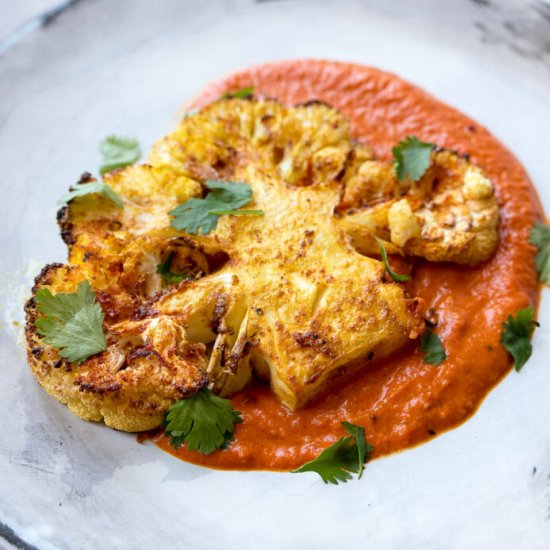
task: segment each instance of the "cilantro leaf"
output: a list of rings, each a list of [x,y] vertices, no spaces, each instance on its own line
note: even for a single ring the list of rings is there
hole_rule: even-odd
[[[204,185],[211,191],[204,199],[192,198],[179,205],[168,214],[173,217],[170,225],[179,230],[184,230],[191,234],[197,234],[201,231],[203,235],[215,229],[219,216],[223,214],[238,214],[237,209],[249,203],[252,196],[252,190],[247,183],[239,182],[225,182],[218,180],[207,180]],[[243,211],[249,214],[251,211]],[[262,211],[252,211],[256,213]]]
[[[137,140],[130,138],[119,137],[112,135],[104,139],[100,144],[100,150],[103,156],[102,162],[100,166],[100,171],[102,175],[117,168],[122,168],[137,161],[141,154]],[[91,194],[100,194],[112,202],[119,208],[123,208],[123,202],[120,196],[108,185],[100,181],[91,181],[93,182],[80,183],[70,188],[69,192],[64,195],[59,201],[60,204],[66,204],[76,198]]]
[[[431,153],[435,145],[423,142],[412,136],[408,136],[405,140],[400,142],[392,150],[394,161],[393,167],[399,180],[409,179],[416,181],[420,179],[430,165],[431,159]]]
[[[379,246],[382,259],[387,272],[393,280],[397,282],[401,282],[410,280],[411,276],[404,274],[398,274],[393,272],[389,264],[387,253],[383,243],[379,238],[375,237],[376,240]]]
[[[529,242],[538,248],[538,252],[535,259],[537,271],[538,271],[540,281],[547,284],[550,284],[550,225],[546,225],[539,221],[537,221],[531,231]]]
[[[192,279],[192,276],[187,273],[182,273],[178,274],[171,271],[171,266],[173,258],[174,253],[172,251],[161,264],[158,264],[156,270],[157,274],[160,274],[167,283],[172,284],[178,283],[184,280]]]
[[[94,182],[76,184],[70,188],[69,192],[62,196],[59,200],[59,204],[66,204],[76,198],[91,194],[100,194],[115,204],[119,208],[123,208],[123,202],[119,195],[108,185],[99,181],[92,181]]]
[[[265,213],[261,210],[210,210],[209,214],[218,216],[225,215],[262,215]]]
[[[530,338],[535,328],[539,324],[533,320],[534,314],[533,308],[529,307],[518,311],[516,317],[509,315],[507,322],[503,322],[503,330],[500,341],[505,348],[513,356],[515,370],[519,372],[531,355],[532,349]]]
[[[232,92],[226,92],[220,96],[220,99],[229,99],[236,98],[243,99],[248,98],[253,96],[254,92],[254,86],[247,86]]]
[[[118,168],[123,168],[134,163],[140,158],[141,153],[137,139],[112,135],[105,138],[100,144],[100,151],[103,157],[100,167],[100,174],[104,174]]]
[[[342,424],[347,431],[354,437],[357,448],[358,456],[358,463],[359,467],[358,474],[358,479],[360,479],[364,470],[364,465],[369,456],[372,451],[372,446],[368,445],[366,441],[364,428],[347,422],[342,422]]]
[[[290,473],[317,472],[325,483],[339,484],[337,482],[346,482],[352,478],[352,473],[358,473],[358,480],[362,474],[365,462],[369,460],[373,448],[366,442],[363,428],[346,422],[341,423],[351,436],[343,437],[320,453],[318,457]]]
[[[103,330],[104,314],[100,304],[96,302],[96,296],[88,281],[83,281],[79,285],[76,293],[59,293],[54,296],[48,288],[42,288],[37,290],[35,299],[38,311],[44,315],[36,320],[35,324],[39,334],[43,336],[45,342],[59,349],[59,355],[66,358],[71,362],[80,362],[97,353],[105,350],[107,346]]]
[[[443,362],[447,357],[445,348],[444,348],[440,339],[432,330],[428,329],[421,337],[420,346],[420,350],[426,354],[424,357],[423,362],[437,366]]]
[[[207,388],[203,388],[192,396],[177,402],[168,410],[165,420],[165,434],[171,436],[170,443],[177,449],[185,442],[189,451],[197,451],[204,454],[211,454],[214,450],[224,448],[231,439],[232,441],[236,423],[242,422],[241,413],[233,408],[230,400],[218,397]]]

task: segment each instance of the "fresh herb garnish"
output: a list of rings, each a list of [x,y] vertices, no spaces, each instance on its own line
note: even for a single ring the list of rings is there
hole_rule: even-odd
[[[100,167],[100,174],[104,174],[118,168],[123,168],[134,163],[140,158],[141,154],[139,144],[136,139],[112,135],[105,138],[100,144],[100,151],[103,157]]]
[[[380,249],[381,257],[387,272],[394,281],[398,282],[402,282],[410,280],[411,276],[404,274],[398,274],[393,272],[389,264],[387,253],[385,247],[383,243],[379,238],[375,237]]]
[[[540,281],[546,284],[550,284],[550,225],[546,225],[539,221],[537,221],[531,231],[529,242],[537,247],[538,251],[535,260]]]
[[[141,154],[138,142],[134,139],[115,136],[111,135],[104,139],[100,144],[100,151],[103,156],[99,171],[102,175],[117,168],[122,168],[131,164],[137,161]],[[100,194],[111,201],[119,208],[123,208],[123,202],[120,196],[108,185],[101,181],[92,181],[94,182],[80,183],[71,187],[69,191],[58,202],[61,204],[67,204],[75,198],[93,194]]]
[[[171,271],[171,267],[174,254],[175,253],[171,252],[162,263],[157,265],[156,272],[162,276],[162,277],[167,283],[172,284],[178,283],[184,280],[192,279],[192,276],[187,273],[176,273]]]
[[[325,483],[339,484],[337,482],[346,482],[352,478],[352,473],[358,474],[358,479],[361,477],[364,467],[365,462],[369,460],[373,447],[366,442],[364,428],[345,422],[341,423],[350,435],[341,438],[336,442],[321,452],[318,457],[297,469],[292,471],[292,473],[317,472]]]
[[[108,185],[100,181],[95,181],[87,183],[80,183],[70,188],[69,192],[62,196],[59,200],[59,204],[67,204],[75,198],[93,194],[100,194],[115,204],[119,208],[123,208],[123,202],[119,195]]]
[[[431,159],[431,153],[435,146],[432,144],[423,142],[413,136],[408,136],[405,140],[400,142],[392,150],[394,161],[393,166],[396,174],[399,180],[409,179],[416,181],[420,179],[430,165]]]
[[[204,199],[192,198],[181,204],[168,213],[172,217],[171,226],[179,230],[184,230],[191,234],[196,234],[200,232],[204,235],[215,229],[219,216],[225,214],[237,215],[246,214],[260,214],[264,213],[258,210],[248,211],[238,211],[237,209],[249,203],[252,197],[252,189],[247,183],[239,182],[225,182],[217,180],[207,180],[204,185],[211,191]]]
[[[424,352],[425,354],[423,361],[425,363],[437,366],[443,362],[447,357],[445,349],[439,337],[432,330],[428,329],[421,337],[420,344],[420,351]]]
[[[515,370],[519,372],[531,355],[532,349],[530,338],[534,330],[538,323],[533,320],[534,314],[533,308],[529,307],[518,311],[515,318],[511,315],[508,316],[507,322],[503,322],[503,330],[500,341],[504,347],[513,356]]]
[[[233,408],[230,400],[219,397],[206,388],[204,388],[190,397],[179,401],[170,407],[166,415],[165,421],[166,435],[170,435],[170,444],[177,449],[185,442],[189,451],[197,451],[204,454],[209,454],[218,449],[224,448],[232,439],[236,424],[242,421],[240,413]]]
[[[35,322],[38,333],[43,336],[45,342],[59,349],[59,355],[67,359],[71,362],[80,362],[97,353],[106,350],[106,341],[103,331],[104,314],[100,304],[96,302],[96,296],[88,281],[83,281],[78,286],[77,293],[59,293],[54,296],[48,288],[41,288],[37,290],[35,298],[37,310],[45,316],[38,318]]]
[[[208,213],[212,215],[220,216],[223,215],[264,215],[264,212],[261,210],[210,210]]]
[[[254,86],[247,86],[232,92],[226,92],[220,96],[220,99],[229,99],[236,98],[243,99],[248,98],[253,96],[254,92]]]

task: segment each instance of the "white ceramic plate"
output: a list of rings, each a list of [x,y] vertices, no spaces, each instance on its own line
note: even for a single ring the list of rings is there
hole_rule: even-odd
[[[57,234],[55,201],[83,170],[95,170],[98,163],[97,142],[110,131],[139,137],[144,149],[174,125],[174,112],[209,80],[249,64],[299,57],[331,58],[373,65],[399,74],[478,120],[512,149],[527,168],[550,212],[548,133],[550,125],[550,57],[546,41],[550,27],[543,2],[522,3],[456,2],[313,2],[308,0],[271,2],[142,2],[97,0],[79,3],[45,28],[28,35],[0,58],[0,203],[3,324],[0,355],[0,419],[0,533],[21,547],[84,549],[108,548],[265,549],[376,548],[541,549],[550,548],[550,409],[548,405],[550,336],[549,296],[545,290],[534,342],[535,354],[520,374],[512,372],[489,396],[477,414],[463,426],[417,448],[372,462],[362,481],[326,487],[317,476],[253,472],[245,473],[212,471],[175,460],[150,444],[138,445],[132,436],[80,421],[40,389],[28,369],[12,319],[21,318],[20,306],[33,265],[64,260],[65,248]]]

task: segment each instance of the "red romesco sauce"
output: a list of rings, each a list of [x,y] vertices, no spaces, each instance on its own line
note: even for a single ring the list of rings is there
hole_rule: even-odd
[[[438,367],[424,364],[416,342],[387,359],[369,362],[361,372],[302,410],[290,413],[266,387],[258,385],[241,391],[232,398],[233,406],[242,413],[243,423],[237,425],[234,441],[228,449],[208,455],[173,449],[163,435],[154,438],[158,446],[183,460],[215,468],[287,470],[295,468],[317,456],[319,452],[344,434],[340,423],[344,420],[363,426],[369,443],[374,446],[374,456],[380,456],[410,447],[458,425],[471,416],[487,394],[511,368],[510,358],[499,342],[503,320],[521,308],[538,305],[539,292],[533,258],[535,251],[528,243],[529,230],[542,212],[536,193],[522,165],[502,144],[477,123],[414,86],[394,76],[372,68],[336,62],[303,60],[257,66],[229,76],[212,84],[195,100],[194,105],[203,105],[226,92],[253,85],[257,93],[291,104],[318,98],[336,107],[351,119],[354,137],[372,147],[379,158],[390,160],[392,146],[411,133],[423,140],[470,155],[472,162],[482,168],[494,183],[501,211],[500,243],[497,253],[490,261],[472,268],[426,262],[417,264],[414,279],[407,286],[410,293],[422,298],[439,313],[438,333],[446,346],[448,359]]]

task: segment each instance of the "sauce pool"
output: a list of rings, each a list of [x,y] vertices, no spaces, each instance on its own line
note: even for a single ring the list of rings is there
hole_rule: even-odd
[[[221,469],[245,469],[291,470],[316,457],[322,450],[345,434],[341,424],[344,420],[364,427],[368,443],[374,446],[373,458],[418,444],[460,424],[473,414],[488,393],[511,368],[511,359],[499,342],[503,320],[521,308],[537,306],[540,293],[534,263],[535,250],[528,242],[529,231],[535,220],[542,217],[542,210],[535,191],[524,169],[516,158],[485,129],[469,118],[395,76],[371,68],[345,63],[303,60],[257,66],[229,76],[212,84],[195,100],[194,105],[203,105],[219,97],[222,93],[253,85],[257,96],[262,94],[290,104],[316,99],[324,101],[341,110],[351,120],[354,137],[371,147],[379,158],[389,160],[392,146],[408,135],[469,155],[472,162],[482,168],[495,185],[501,216],[499,249],[491,260],[474,268],[424,262],[416,263],[413,280],[405,284],[411,295],[420,297],[440,314],[437,331],[447,351],[447,360],[437,367],[424,364],[416,341],[387,359],[367,362],[363,369],[302,410],[289,412],[265,386],[255,385],[232,396],[233,407],[242,413],[243,423],[237,425],[234,440],[226,450],[204,455],[181,448],[175,451],[162,434],[153,439],[159,447],[185,461]]]

